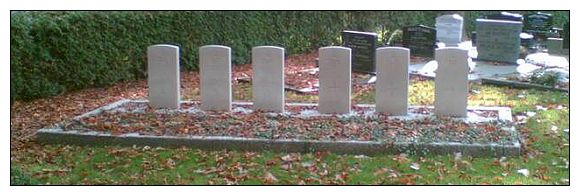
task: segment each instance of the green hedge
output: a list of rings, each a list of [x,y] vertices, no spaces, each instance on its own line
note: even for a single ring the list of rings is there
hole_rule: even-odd
[[[433,11],[247,11],[109,11],[105,12],[70,11],[66,12],[11,12],[11,72],[11,100],[28,100],[55,95],[67,91],[108,85],[121,81],[143,78],[146,74],[146,49],[149,45],[164,43],[180,46],[182,69],[197,70],[197,53],[200,46],[211,44],[225,45],[232,48],[234,65],[249,62],[251,48],[260,45],[274,45],[284,47],[289,54],[303,53],[314,50],[320,46],[340,45],[340,32],[344,29],[379,32],[380,41],[384,42],[395,30],[403,26],[419,24],[434,25],[434,18],[441,12]],[[555,25],[560,24],[558,17]],[[465,28],[472,28],[468,23]]]

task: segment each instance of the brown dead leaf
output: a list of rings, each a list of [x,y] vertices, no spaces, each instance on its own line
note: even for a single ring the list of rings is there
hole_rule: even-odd
[[[278,181],[278,179],[271,173],[270,172],[266,172],[265,176],[264,177],[264,183],[267,184],[272,184]]]

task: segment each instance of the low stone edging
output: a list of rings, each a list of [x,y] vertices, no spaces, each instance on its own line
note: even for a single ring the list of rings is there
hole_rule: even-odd
[[[115,136],[108,133],[99,133],[95,131],[87,132],[76,130],[64,130],[60,128],[45,128],[37,131],[36,137],[38,142],[44,144],[100,145],[139,146],[180,147],[184,146],[204,150],[224,150],[253,151],[296,152],[305,153],[319,151],[328,151],[340,154],[372,155],[383,154],[397,154],[402,153],[423,155],[428,154],[452,154],[460,152],[465,156],[482,157],[520,156],[521,150],[520,142],[515,142],[511,145],[505,145],[493,143],[487,144],[466,144],[455,142],[421,143],[391,143],[372,141],[331,141],[284,139],[268,139],[221,136],[155,136],[141,135],[132,133]],[[131,101],[132,100],[121,100],[74,118],[78,119],[96,114]],[[511,111],[507,108],[493,107],[499,114],[499,119],[511,121]],[[469,109],[491,108],[491,107],[473,107]],[[510,128],[515,131],[514,127]]]

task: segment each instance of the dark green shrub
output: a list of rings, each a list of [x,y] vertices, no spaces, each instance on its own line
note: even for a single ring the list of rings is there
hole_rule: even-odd
[[[551,72],[539,71],[535,71],[530,77],[530,82],[537,84],[554,87],[558,83],[560,76],[560,74],[556,72]]]

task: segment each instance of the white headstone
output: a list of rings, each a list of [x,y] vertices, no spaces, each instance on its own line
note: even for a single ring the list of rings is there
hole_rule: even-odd
[[[351,105],[351,48],[333,46],[331,47],[324,47],[319,49],[319,80],[320,85],[319,94],[319,112],[325,114],[335,113],[340,114],[350,113]]]
[[[456,14],[450,15],[443,15],[436,18],[436,36],[438,41],[444,43],[448,46],[456,46],[462,42],[463,28],[463,19],[460,15]]]
[[[155,108],[178,109],[180,100],[180,87],[179,64],[179,47],[171,45],[160,44],[147,47],[148,67],[148,97],[150,106]]]
[[[259,110],[282,113],[284,112],[284,49],[279,47],[271,46],[261,46],[252,48],[252,66],[253,72],[252,85],[253,103],[254,109]]]
[[[410,55],[410,49],[399,47],[384,47],[377,49],[376,54],[377,71],[376,92],[376,108],[377,112],[395,115],[407,115],[408,97],[408,82],[409,76],[408,71]]]
[[[466,117],[467,113],[468,89],[468,74],[469,70],[468,63],[468,51],[455,47],[447,48],[437,49],[435,56],[438,66],[435,79],[435,111],[436,115],[443,116]]]
[[[523,26],[522,22],[516,21],[497,20],[477,19],[476,21],[477,43],[476,41],[478,55],[477,56],[478,60],[485,60],[507,62],[516,63],[519,57],[520,49],[520,43],[521,41],[520,36]]]
[[[200,89],[201,97],[201,110],[227,111],[231,110],[232,95],[231,90],[231,50],[229,47],[216,45],[208,45],[199,48],[199,57],[201,81],[200,80],[201,90]]]

